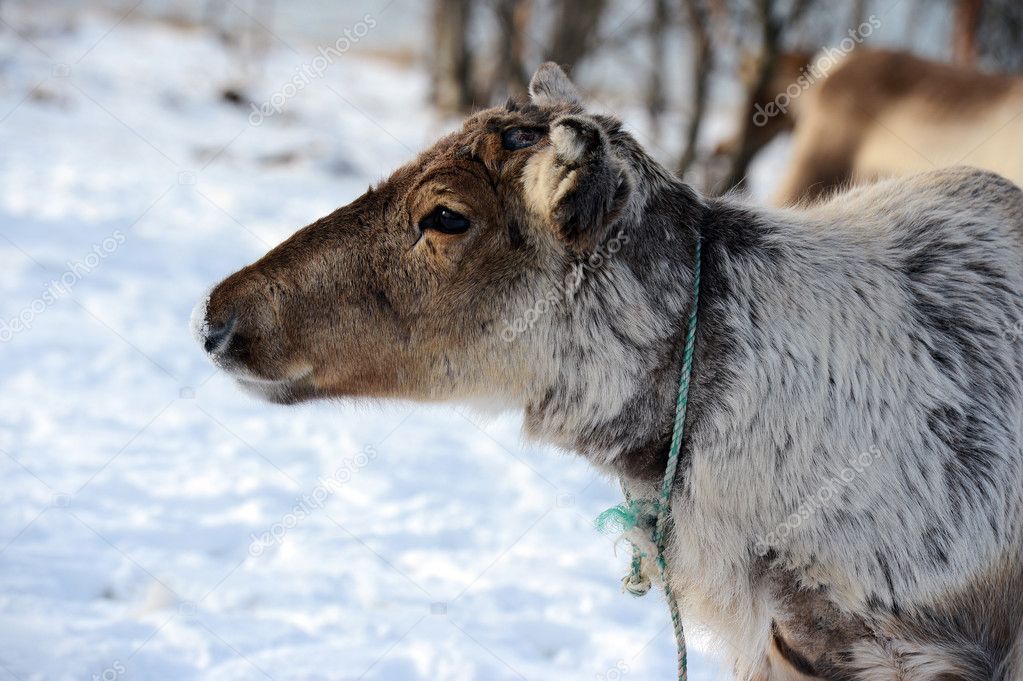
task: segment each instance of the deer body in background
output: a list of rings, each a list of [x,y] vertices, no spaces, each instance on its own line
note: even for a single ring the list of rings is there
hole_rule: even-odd
[[[1023,183],[1023,77],[982,73],[951,65],[925,60],[904,52],[858,49],[836,63],[825,53],[815,60],[803,53],[788,53],[779,60],[778,70],[767,91],[756,94],[756,107],[747,113],[746,134],[757,150],[794,124],[793,152],[773,202],[788,206],[802,200],[815,200],[851,184],[964,164],[996,172],[1019,184]]]
[[[740,680],[817,679],[868,681],[1019,681],[1023,671],[1023,346],[1005,330],[1023,317],[1023,191],[995,174],[969,169],[944,170],[864,187],[807,210],[755,210],[728,200],[702,197],[653,160],[615,118],[588,113],[562,70],[548,63],[532,77],[530,102],[485,110],[354,202],[315,222],[217,286],[195,312],[197,336],[212,360],[247,390],[279,404],[321,398],[386,398],[492,404],[522,412],[527,435],[575,451],[625,484],[635,499],[656,498],[664,474],[692,296],[697,239],[702,245],[699,316],[685,440],[672,495],[667,576],[687,618],[718,635]]]

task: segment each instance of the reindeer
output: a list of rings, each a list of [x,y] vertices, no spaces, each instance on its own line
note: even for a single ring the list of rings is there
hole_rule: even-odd
[[[245,389],[276,404],[337,397],[453,401],[522,411],[526,436],[577,452],[624,485],[635,499],[655,498],[665,469],[688,317],[693,307],[695,245],[702,243],[699,309],[686,435],[671,495],[666,575],[687,620],[717,634],[739,680],[815,679],[875,681],[1017,681],[1023,673],[1023,350],[1008,329],[1023,317],[1023,191],[994,173],[957,167],[863,187],[807,209],[753,209],[729,199],[704,198],[652,159],[614,117],[587,112],[563,70],[547,63],[532,77],[530,101],[484,110],[352,203],[313,223],[215,287],[195,313],[196,334],[211,359]],[[521,327],[512,323],[554,291],[557,301]]]
[[[755,93],[743,127],[750,157],[778,134],[794,127],[793,156],[773,200],[778,206],[818,200],[847,185],[965,164],[997,172],[1019,184],[1023,179],[1023,77],[983,73],[961,67],[925,60],[904,52],[881,50],[858,50],[840,59],[823,52],[817,59],[804,52],[785,53],[778,61],[778,70],[764,89]],[[737,141],[719,145],[718,154],[737,152]]]

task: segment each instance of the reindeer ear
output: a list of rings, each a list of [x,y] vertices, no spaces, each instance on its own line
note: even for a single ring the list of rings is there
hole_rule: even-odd
[[[564,71],[555,62],[546,62],[539,67],[532,78],[529,87],[529,91],[532,102],[538,106],[543,107],[578,104],[581,100],[576,88]]]
[[[630,196],[631,186],[626,168],[614,155],[606,132],[596,119],[583,115],[567,115],[556,120],[549,131],[550,147],[537,155],[527,168],[524,178],[528,201],[544,218],[570,250],[580,254],[591,252],[601,245],[622,212]]]

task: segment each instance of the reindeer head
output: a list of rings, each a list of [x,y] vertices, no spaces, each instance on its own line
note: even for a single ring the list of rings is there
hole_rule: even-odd
[[[549,374],[557,338],[546,319],[527,331],[528,339],[510,339],[509,326],[552,292],[564,293],[575,262],[599,246],[630,201],[630,169],[617,155],[608,138],[614,119],[585,115],[573,85],[558,66],[546,63],[531,82],[529,103],[485,110],[468,119],[461,130],[446,137],[358,199],[302,229],[257,262],[237,272],[215,287],[193,316],[197,337],[212,360],[245,388],[271,401],[286,403],[322,397],[369,397],[467,401],[519,407]]]

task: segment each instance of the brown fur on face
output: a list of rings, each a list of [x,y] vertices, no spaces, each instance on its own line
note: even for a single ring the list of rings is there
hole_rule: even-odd
[[[548,136],[553,119],[580,111],[569,93],[559,91],[565,75],[558,70],[534,94],[534,104],[515,105],[483,111],[352,203],[302,229],[257,262],[232,275],[212,291],[204,316],[208,328],[234,324],[228,346],[215,353],[215,361],[237,378],[241,385],[273,401],[290,402],[321,397],[386,397],[422,400],[457,399],[514,403],[531,381],[529,367],[536,364],[518,345],[500,341],[499,324],[518,313],[536,289],[562,278],[574,251],[557,219],[564,211],[528,198],[522,175],[531,159],[544,158],[561,169]],[[423,218],[441,206],[467,217],[471,227],[463,234],[451,234],[419,227]],[[502,133],[514,127],[535,130],[544,135],[531,147],[510,151],[502,145]]]

